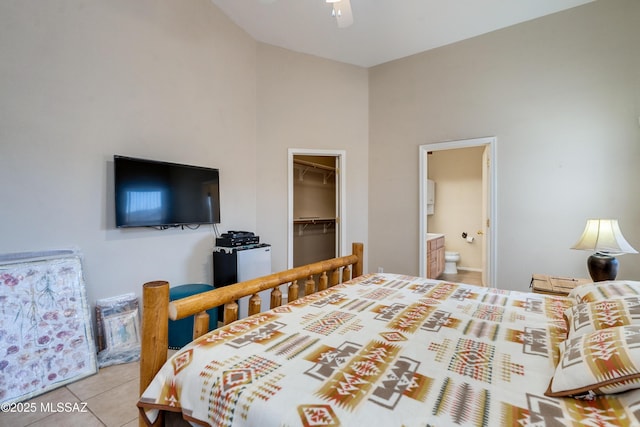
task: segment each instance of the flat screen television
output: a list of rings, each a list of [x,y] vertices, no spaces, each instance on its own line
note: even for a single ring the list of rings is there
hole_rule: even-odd
[[[170,227],[220,223],[219,169],[156,161],[114,155],[115,222],[117,227],[147,227],[166,228]]]

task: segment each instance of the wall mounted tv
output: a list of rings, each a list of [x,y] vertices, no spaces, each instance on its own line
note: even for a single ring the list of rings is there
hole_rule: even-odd
[[[220,223],[219,173],[218,169],[134,158],[114,155],[115,222],[117,227],[153,227],[161,229],[172,227]]]

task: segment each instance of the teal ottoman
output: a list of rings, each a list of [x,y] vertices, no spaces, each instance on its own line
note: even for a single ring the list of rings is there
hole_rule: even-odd
[[[177,321],[169,320],[168,331],[168,345],[169,349],[179,349],[189,343],[193,340],[193,335],[194,317],[192,316]],[[212,290],[215,288],[211,285],[207,284],[186,284],[170,288],[170,301]],[[206,311],[209,315],[209,329],[212,330],[217,328],[218,317],[217,307]]]

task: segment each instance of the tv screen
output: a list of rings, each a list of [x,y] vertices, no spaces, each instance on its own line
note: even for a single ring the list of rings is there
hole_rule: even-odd
[[[115,155],[114,160],[115,215],[116,227],[155,227],[164,228],[175,226],[220,223],[219,184],[219,173],[217,169],[126,157]]]

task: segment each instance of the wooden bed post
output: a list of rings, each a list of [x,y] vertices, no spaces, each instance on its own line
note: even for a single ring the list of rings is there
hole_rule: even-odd
[[[268,308],[274,309],[272,308],[280,307],[282,304],[282,293],[279,287],[275,287],[271,292],[270,297],[270,307]]]
[[[288,296],[287,303],[288,303],[297,299],[298,299],[298,295],[299,287],[297,280],[293,280],[289,286],[288,289]]]
[[[351,270],[350,266],[344,266],[342,270],[342,283],[346,282],[350,280],[352,276],[351,275]]]
[[[327,289],[328,287],[328,277],[325,270],[320,274],[318,286],[318,291],[323,291]]]
[[[315,288],[316,284],[312,274],[310,275],[305,282],[305,296],[311,295],[311,294],[315,293]]]
[[[340,268],[336,268],[331,272],[330,276],[329,287],[332,287],[340,283],[340,279],[341,277],[340,272]]]
[[[352,254],[357,255],[358,259],[357,263],[353,264],[353,278],[361,276],[363,273],[363,265],[364,247],[363,243],[354,242],[352,245]]]
[[[168,344],[168,318],[169,294],[169,283],[165,281],[154,281],[143,284],[143,306],[141,330],[140,388],[141,395],[167,360]],[[160,412],[157,424],[162,425],[164,413]],[[139,426],[146,426],[143,420],[139,419]]]
[[[258,313],[261,311],[261,307],[262,303],[260,295],[256,293],[250,297],[248,305],[248,315],[250,316]]]
[[[238,312],[239,308],[238,304],[234,301],[231,302],[224,305],[223,320],[224,325],[228,325],[238,319]]]
[[[210,317],[207,311],[202,311],[194,316],[193,339],[195,340],[209,331]]]

